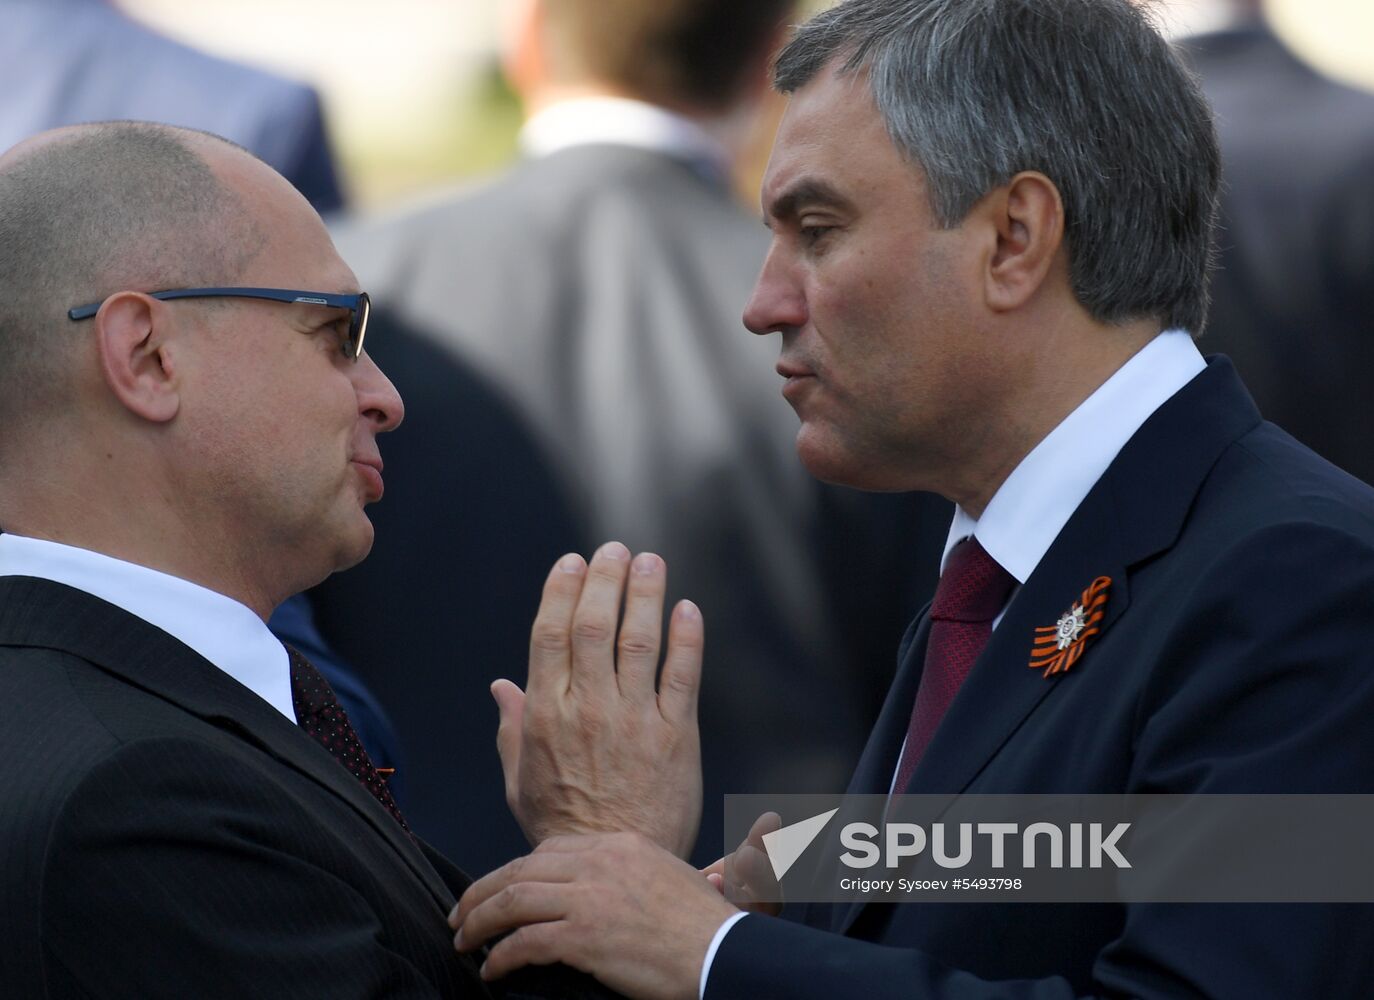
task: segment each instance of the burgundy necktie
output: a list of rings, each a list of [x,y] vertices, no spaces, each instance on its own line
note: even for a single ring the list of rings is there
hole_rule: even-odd
[[[299,726],[324,747],[359,780],[408,832],[408,827],[389,789],[368,756],[342,707],[324,677],[294,647],[288,646],[293,704]]]
[[[992,633],[992,624],[1016,585],[1016,580],[987,553],[975,538],[963,540],[952,550],[938,584],[930,612],[931,625],[923,670],[893,790],[898,794],[905,791],[940,722]]]

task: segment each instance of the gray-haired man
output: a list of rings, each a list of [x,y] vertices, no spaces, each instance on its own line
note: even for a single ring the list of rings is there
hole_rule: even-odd
[[[792,95],[762,189],[773,244],[745,318],[755,333],[780,333],[783,392],[801,419],[798,452],[816,476],[872,490],[935,490],[958,504],[934,603],[908,631],[889,698],[849,789],[860,793],[1125,793],[1362,792],[1374,783],[1374,751],[1365,724],[1374,705],[1374,494],[1262,420],[1225,358],[1205,362],[1191,341],[1204,324],[1219,156],[1207,106],[1169,47],[1130,0],[848,0],[804,25],[777,64],[776,84]],[[453,918],[463,950],[519,926],[490,952],[487,975],[532,962],[569,961],[635,997],[792,997],[1355,996],[1371,981],[1369,913],[1340,907],[885,905],[813,911],[806,926],[737,912],[687,867],[632,836],[557,839],[471,888]],[[1054,622],[1093,585],[1104,613],[1070,671],[1028,670],[1037,629]],[[530,695],[525,740],[547,740],[549,715]],[[555,606],[569,579],[553,578],[545,610]],[[581,622],[566,618],[576,652]],[[573,656],[574,677],[594,660]]]

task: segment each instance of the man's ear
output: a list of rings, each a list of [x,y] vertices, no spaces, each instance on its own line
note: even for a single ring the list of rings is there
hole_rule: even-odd
[[[121,292],[108,297],[95,317],[97,348],[101,373],[112,394],[132,413],[148,421],[163,423],[175,418],[180,404],[177,374],[167,342],[166,328],[169,318],[163,304],[141,293]]]
[[[998,312],[1014,310],[1024,305],[1041,289],[1052,269],[1063,245],[1064,215],[1061,197],[1055,185],[1043,173],[1024,172],[1015,176],[1008,184],[989,195],[975,211],[985,214],[996,235],[995,247],[987,263],[985,279],[985,293],[989,307]]]

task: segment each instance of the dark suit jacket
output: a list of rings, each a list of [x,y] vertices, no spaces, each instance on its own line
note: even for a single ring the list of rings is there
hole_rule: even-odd
[[[1215,110],[1223,159],[1218,268],[1212,281],[1213,303],[1203,346],[1231,357],[1264,414],[1324,457],[1370,483],[1374,477],[1374,245],[1374,94],[1337,83],[1305,64],[1269,30],[1259,24],[1184,40],[1184,47]]]
[[[1217,359],[1143,425],[1087,496],[1008,609],[943,721],[913,777],[913,793],[1368,793],[1374,790],[1374,529],[1374,491],[1324,462],[1260,416],[1226,359]],[[1350,997],[1367,995],[1374,978],[1374,920],[1368,907],[1341,906],[908,904],[815,908],[810,919],[821,929],[751,915],[728,934],[712,968],[706,1000],[774,995],[802,998],[877,997],[1060,998],[1087,995],[1160,997]],[[886,794],[919,682],[929,628],[923,614],[904,641],[897,676],[850,790]],[[1091,581],[1104,574],[1113,580],[1103,631],[1071,671],[1047,679],[1027,666],[1035,627],[1052,624]]]
[[[47,580],[0,578],[0,756],[8,774],[0,789],[0,885],[0,993],[22,998],[353,997],[489,997],[472,960],[455,954],[445,916],[468,879],[407,834],[345,768],[268,704],[162,631],[90,595]]]

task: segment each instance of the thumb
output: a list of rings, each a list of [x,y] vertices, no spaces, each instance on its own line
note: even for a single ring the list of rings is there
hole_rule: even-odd
[[[776,812],[768,811],[760,815],[751,827],[746,840],[746,844],[753,847],[767,855],[767,848],[763,837],[781,829],[782,824],[780,815]]]
[[[525,695],[519,686],[507,679],[497,679],[489,688],[498,708],[499,722],[496,741],[506,785],[508,802],[515,789],[519,766]]]

